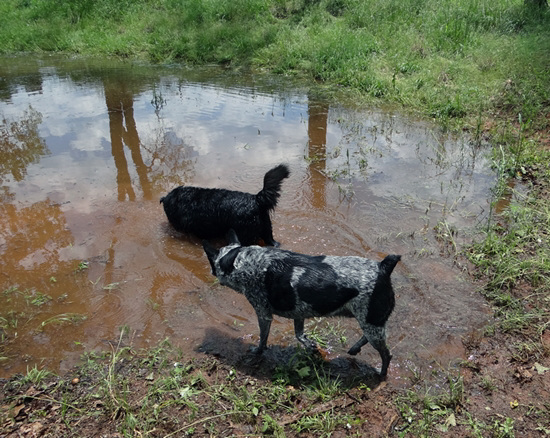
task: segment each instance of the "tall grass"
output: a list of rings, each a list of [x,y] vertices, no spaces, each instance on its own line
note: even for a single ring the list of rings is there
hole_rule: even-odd
[[[163,0],[4,0],[0,5],[0,49],[1,53],[52,51],[145,58],[154,62],[217,63],[256,66],[287,74],[298,74],[360,90],[365,95],[397,102],[444,121],[487,113],[494,110],[523,114],[528,118],[544,123],[539,116],[541,110],[548,107],[550,51],[550,14],[547,9],[529,8],[520,0]]]

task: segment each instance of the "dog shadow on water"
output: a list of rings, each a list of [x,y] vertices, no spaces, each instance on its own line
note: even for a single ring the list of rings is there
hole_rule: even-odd
[[[274,380],[281,379],[286,383],[294,386],[305,385],[320,385],[322,379],[340,383],[344,389],[349,389],[363,384],[372,389],[382,382],[376,369],[364,361],[347,355],[328,360],[323,358],[321,354],[315,351],[310,351],[301,346],[288,346],[272,345],[260,354],[255,354],[248,350],[256,344],[228,334],[215,328],[211,328],[206,331],[205,337],[201,345],[197,347],[197,351],[215,357],[222,362],[254,378]]]

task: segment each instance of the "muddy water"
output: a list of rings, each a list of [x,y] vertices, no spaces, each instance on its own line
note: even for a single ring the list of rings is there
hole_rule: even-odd
[[[397,380],[411,368],[439,366],[462,354],[461,338],[484,323],[488,315],[481,299],[449,254],[468,237],[469,230],[484,219],[493,177],[481,150],[462,138],[453,138],[427,123],[395,112],[359,107],[335,97],[328,98],[317,86],[271,77],[228,73],[218,69],[192,70],[86,60],[11,58],[0,60],[0,115],[2,119],[0,145],[0,330],[2,334],[0,376],[8,376],[36,365],[63,372],[76,363],[83,351],[108,349],[118,341],[121,326],[130,329],[125,343],[144,348],[168,337],[187,357],[211,353],[226,358],[240,357],[259,338],[255,315],[246,300],[232,291],[215,285],[199,240],[176,233],[168,224],[158,199],[176,185],[185,184],[258,192],[265,171],[283,161],[292,168],[273,218],[275,238],[287,249],[314,254],[357,255],[379,258],[390,252],[404,255],[393,276],[398,302],[389,324],[389,341],[394,357],[390,373]],[[307,328],[325,338],[329,359],[345,358],[347,349],[360,334],[354,320],[310,321]],[[284,348],[296,345],[290,321],[276,318],[269,342]],[[379,367],[379,355],[367,345],[356,360]]]

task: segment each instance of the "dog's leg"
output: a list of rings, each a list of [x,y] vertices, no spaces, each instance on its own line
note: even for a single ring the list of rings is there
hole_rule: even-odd
[[[273,232],[271,223],[271,219],[268,212],[264,212],[260,214],[261,228],[261,237],[265,244],[269,246],[278,247],[280,246],[280,243],[274,240],[273,236]]]
[[[379,339],[375,341],[371,341],[371,343],[374,347],[379,353],[381,357],[382,361],[382,365],[380,373],[380,378],[385,379],[387,375],[387,371],[392,357],[384,339]]]
[[[266,245],[275,247],[276,248],[280,247],[280,243],[274,240],[272,233],[273,232],[270,232],[263,235],[262,239]]]
[[[380,374],[381,379],[386,378],[388,368],[392,357],[386,343],[386,335],[384,326],[376,326],[366,323],[364,324],[360,324],[364,334],[360,341],[364,338],[368,340],[371,344],[379,353],[381,357],[382,363]],[[357,344],[351,349],[353,350]]]
[[[392,358],[392,356],[390,353],[388,348],[386,347],[384,355],[383,356],[381,352],[383,363],[380,374],[381,378],[386,379],[387,375],[387,371],[389,367],[390,362]]]
[[[260,341],[258,347],[250,347],[250,351],[255,354],[261,354],[266,348],[272,320],[270,319],[265,319],[258,317],[258,321],[260,330]]]
[[[304,319],[294,319],[294,323],[295,333],[296,337],[300,343],[302,343],[305,347],[313,350],[317,349],[317,344],[309,339],[307,337],[304,333]]]
[[[367,337],[363,335],[360,339],[359,341],[358,341],[349,349],[348,354],[353,355],[357,355],[360,351],[362,347],[368,343],[368,341]]]

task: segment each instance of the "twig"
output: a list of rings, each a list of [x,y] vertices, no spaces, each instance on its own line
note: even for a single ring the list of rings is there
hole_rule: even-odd
[[[314,415],[326,412],[337,407],[342,409],[346,408],[351,405],[355,404],[358,401],[355,399],[350,399],[345,401],[343,405],[339,406],[335,406],[334,403],[330,402],[322,404],[311,410],[307,412],[300,413],[293,416],[292,417],[282,421],[280,424],[284,426],[293,423],[297,421],[301,418],[306,415]]]
[[[204,418],[188,424],[177,430],[167,435],[165,435],[165,438],[168,437],[179,434],[179,433],[196,425],[202,423],[206,422],[222,417],[235,414],[241,414],[246,412],[240,411],[230,411],[224,413]]]

